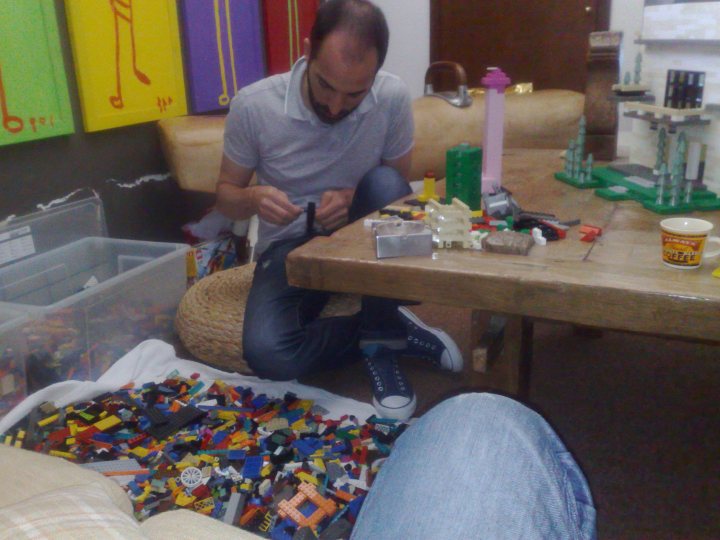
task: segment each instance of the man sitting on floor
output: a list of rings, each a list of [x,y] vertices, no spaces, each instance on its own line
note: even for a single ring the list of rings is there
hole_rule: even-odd
[[[360,313],[350,317],[318,318],[329,294],[289,286],[284,263],[289,252],[319,234],[327,234],[412,192],[407,177],[410,169],[414,127],[409,92],[400,79],[382,70],[390,36],[383,13],[368,0],[331,0],[320,5],[310,38],[304,42],[305,54],[288,73],[264,79],[241,90],[232,101],[225,128],[224,153],[217,189],[217,208],[228,217],[239,221],[256,214],[260,217],[259,238],[256,252],[260,253],[246,307],[243,340],[244,357],[258,376],[279,380],[293,379],[308,373],[341,366],[362,354],[372,380],[375,406],[383,417],[407,418],[414,412],[416,400],[411,386],[397,366],[399,353],[425,357],[444,370],[461,371],[463,362],[460,350],[447,333],[426,325],[396,300],[364,296]],[[257,173],[257,185],[249,185],[253,173]]]

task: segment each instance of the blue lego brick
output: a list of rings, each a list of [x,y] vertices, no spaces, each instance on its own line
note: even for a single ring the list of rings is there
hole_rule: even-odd
[[[222,514],[223,509],[225,504],[221,501],[217,501],[211,513],[211,517],[218,519]]]
[[[231,461],[235,461],[244,460],[246,455],[246,451],[242,450],[230,450],[227,455],[228,459]]]
[[[271,536],[270,536],[272,540],[292,540],[294,534],[297,527],[291,520],[285,519],[274,527],[271,532]]]
[[[221,443],[222,441],[228,437],[228,433],[224,431],[222,431],[215,433],[215,434],[212,438],[213,445],[217,445]]]
[[[361,508],[366,496],[362,495],[352,500],[348,505],[348,513],[351,517],[353,521],[356,520]]]
[[[302,505],[299,509],[299,510],[303,516],[308,517],[309,517],[316,511],[318,507],[314,504],[310,502],[306,502],[306,503]]]
[[[268,397],[264,394],[259,394],[259,395],[255,397],[252,401],[252,405],[257,409],[261,408],[267,404],[269,400]]]
[[[315,439],[300,439],[302,440],[297,440],[292,443],[293,448],[297,450],[301,457],[307,457],[313,454],[318,448],[322,447],[322,441]]]
[[[130,489],[133,494],[137,496],[141,495],[142,494],[144,490],[138,486],[138,484],[134,481],[130,481],[127,485],[128,489]]]
[[[347,451],[348,445],[344,442],[340,442],[340,441],[333,445],[331,451],[334,453],[343,453]]]
[[[242,475],[245,478],[251,479],[255,479],[259,477],[263,464],[263,458],[259,456],[251,456],[246,458],[245,464],[243,468]]]
[[[103,433],[96,433],[90,438],[93,440],[99,442],[107,443],[112,444],[116,438],[124,438],[121,436],[117,437],[114,435]],[[120,434],[115,434],[118,435]]]

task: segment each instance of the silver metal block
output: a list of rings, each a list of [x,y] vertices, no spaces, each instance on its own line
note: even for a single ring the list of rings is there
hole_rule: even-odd
[[[375,234],[376,254],[378,259],[385,258],[407,256],[432,256],[432,232],[424,223],[420,222],[403,221],[378,224],[375,228]]]

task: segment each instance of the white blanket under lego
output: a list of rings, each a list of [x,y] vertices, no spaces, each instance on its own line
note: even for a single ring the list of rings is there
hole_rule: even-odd
[[[289,391],[304,399],[312,399],[316,403],[329,411],[328,418],[337,418],[346,414],[355,415],[361,422],[376,412],[370,404],[342,397],[323,390],[292,381],[278,382],[218,370],[200,363],[178,358],[172,346],[160,340],[148,340],[141,343],[119,360],[95,382],[87,381],[66,381],[53,384],[30,395],[10,411],[0,422],[0,433],[4,433],[24,417],[35,407],[46,401],[50,401],[61,407],[71,403],[85,401],[106,392],[112,392],[131,382],[136,386],[151,382],[161,382],[175,369],[182,377],[188,377],[197,372],[202,381],[208,385],[219,379],[231,385],[252,388],[255,394],[263,393],[271,397],[281,398]]]

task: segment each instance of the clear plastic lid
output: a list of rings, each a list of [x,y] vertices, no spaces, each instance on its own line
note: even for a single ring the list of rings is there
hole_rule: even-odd
[[[45,210],[0,222],[0,268],[38,254],[46,252],[87,237],[107,237],[107,230],[102,202],[97,196],[61,205]]]

